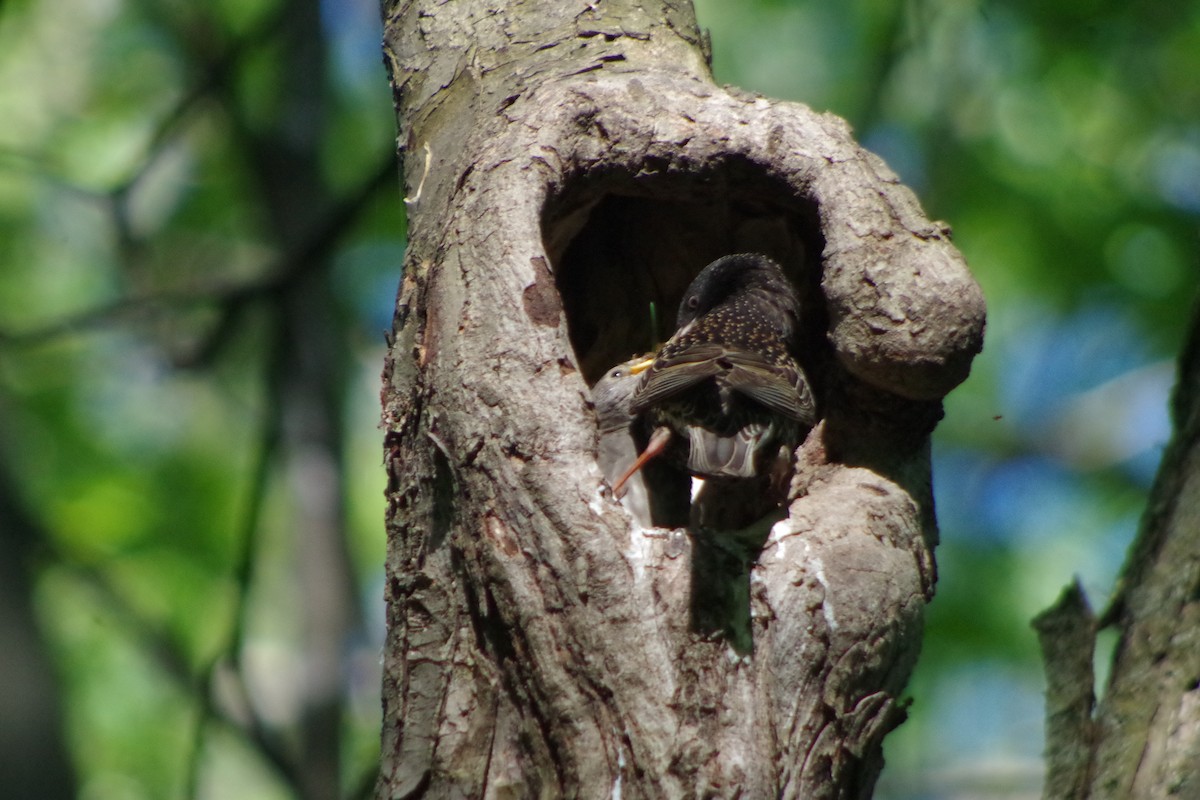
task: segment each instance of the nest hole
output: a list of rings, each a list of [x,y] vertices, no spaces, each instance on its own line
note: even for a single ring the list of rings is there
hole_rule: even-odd
[[[543,218],[543,235],[567,321],[570,340],[585,381],[592,386],[612,365],[653,350],[674,332],[677,307],[687,286],[705,265],[726,254],[757,251],[776,259],[797,288],[803,309],[799,358],[814,379],[828,359],[827,318],[820,291],[823,247],[817,204],[749,163],[732,163],[702,174],[610,175],[575,180],[549,202]]]

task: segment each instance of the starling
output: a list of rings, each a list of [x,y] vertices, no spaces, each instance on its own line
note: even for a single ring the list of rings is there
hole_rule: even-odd
[[[610,486],[636,460],[637,454],[630,429],[634,416],[631,410],[632,397],[639,380],[639,373],[634,371],[634,367],[647,361],[646,356],[639,356],[610,369],[591,389],[591,395],[596,414],[599,438],[598,453],[598,463]]]
[[[677,315],[678,329],[650,361],[622,366],[641,375],[629,407],[650,433],[644,452],[614,485],[615,492],[646,462],[661,453],[695,476],[706,478],[746,478],[767,473],[786,460],[815,421],[815,403],[806,376],[792,354],[799,322],[799,304],[795,291],[776,262],[760,254],[739,254],[722,257],[705,267],[686,290]]]
[[[640,379],[640,374],[652,362],[648,356],[639,356],[611,368],[590,390],[597,417],[598,441],[598,464],[607,482],[612,485],[637,462],[638,452],[632,428],[635,418],[631,410],[633,394]],[[688,497],[686,486],[681,491],[671,486],[669,474],[647,468],[642,474],[643,480],[626,480],[615,494],[642,527],[677,527],[687,523]]]

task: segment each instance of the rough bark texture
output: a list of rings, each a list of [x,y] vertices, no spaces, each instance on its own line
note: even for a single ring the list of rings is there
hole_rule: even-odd
[[[4,467],[0,465],[0,640],[5,644],[0,653],[0,746],[0,779],[7,797],[70,800],[78,797],[78,785],[69,755],[63,721],[63,705],[50,648],[44,640],[35,602],[35,578],[31,567],[45,555],[38,549],[46,543],[42,532],[22,503],[16,485]],[[0,400],[0,413],[10,411]]]
[[[1044,795],[1049,800],[1084,798],[1146,798],[1200,798],[1200,308],[1194,313],[1189,341],[1180,360],[1179,379],[1173,402],[1175,434],[1163,458],[1138,538],[1130,552],[1117,597],[1103,620],[1118,629],[1119,637],[1108,685],[1092,717],[1062,729],[1047,725],[1049,773],[1075,773],[1083,780],[1060,784],[1047,783]],[[1049,685],[1059,685],[1078,698],[1093,692],[1090,645],[1085,651],[1090,665],[1086,672],[1078,668],[1078,658],[1052,649],[1044,652]],[[1094,627],[1083,616],[1084,628]]]
[[[389,476],[388,639],[385,655],[382,797],[867,797],[882,765],[880,741],[904,716],[899,699],[919,648],[923,608],[933,592],[935,531],[929,488],[928,435],[941,415],[940,398],[964,378],[982,339],[982,297],[942,227],[925,219],[914,197],[878,158],[857,147],[841,119],[713,85],[689,3],[417,2],[387,6],[385,50],[397,98],[411,235],[383,392]],[[786,518],[771,526],[756,560],[748,564],[720,540],[639,529],[601,486],[587,387],[607,369],[670,332],[671,318],[653,331],[646,303],[672,311],[689,280],[713,257],[746,249],[764,252],[782,262],[800,291],[807,319],[803,358],[818,391],[824,418],[802,447]],[[712,613],[729,624],[700,624]]]
[[[1046,773],[1044,795],[1048,798],[1084,798],[1091,769],[1091,746],[1095,739],[1093,717],[1095,704],[1093,658],[1096,642],[1096,622],[1080,585],[1077,581],[1069,587],[1052,607],[1038,616],[1033,622],[1046,663],[1055,665],[1054,670],[1047,670],[1046,710]]]

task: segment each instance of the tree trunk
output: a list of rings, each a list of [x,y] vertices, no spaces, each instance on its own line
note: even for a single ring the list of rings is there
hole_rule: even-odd
[[[69,800],[78,796],[77,780],[68,752],[60,684],[56,679],[54,659],[43,635],[35,602],[35,576],[31,566],[44,557],[42,533],[23,505],[15,483],[4,465],[0,465],[0,640],[5,644],[0,653],[0,745],[0,770],[6,797],[17,799]],[[0,397],[0,414],[10,411]]]
[[[868,797],[882,763],[881,740],[904,716],[899,698],[918,652],[923,611],[935,581],[928,442],[945,394],[965,377],[982,340],[983,300],[943,227],[925,220],[914,197],[878,158],[857,147],[841,119],[713,85],[689,2],[439,2],[415,0],[387,5],[385,44],[400,124],[410,239],[384,382],[389,543],[382,766],[378,794],[389,797]],[[742,561],[726,536],[641,529],[602,486],[588,388],[607,370],[671,331],[655,328],[646,306],[673,310],[692,276],[719,255],[751,249],[779,260],[798,287],[806,317],[802,358],[817,390],[823,419],[800,449],[786,518],[770,527],[757,558]]]
[[[1044,795],[1046,800],[1200,798],[1200,524],[1200,345],[1200,312],[1197,308],[1182,358],[1172,408],[1175,430],[1173,440],[1165,452],[1138,537],[1129,554],[1116,598],[1101,620],[1095,620],[1077,586],[1034,622],[1041,636],[1047,675],[1047,780]],[[1092,665],[1097,627],[1114,625],[1119,635],[1108,686],[1097,706]]]

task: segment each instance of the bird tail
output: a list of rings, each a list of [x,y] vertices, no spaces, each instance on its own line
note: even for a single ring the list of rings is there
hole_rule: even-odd
[[[750,477],[756,474],[756,455],[762,446],[764,439],[770,434],[770,425],[749,425],[742,428],[733,436],[720,436],[714,432],[698,426],[688,426],[687,431],[689,440],[688,469],[694,474],[742,478]]]

